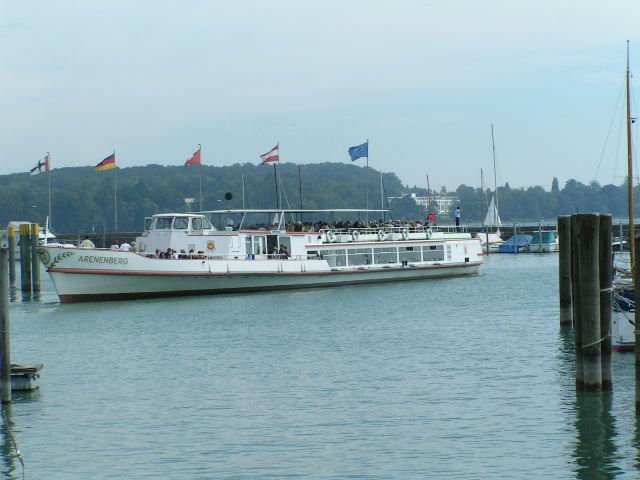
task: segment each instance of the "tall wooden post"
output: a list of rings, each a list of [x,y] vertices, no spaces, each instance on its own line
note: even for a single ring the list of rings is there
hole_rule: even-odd
[[[38,224],[31,224],[31,256],[32,278],[32,292],[40,292],[40,262],[39,257],[37,251],[39,244],[39,239],[40,229]]]
[[[583,362],[584,390],[589,391],[600,391],[602,386],[601,343],[602,338],[600,330],[600,292],[599,259],[599,214],[581,214],[582,219],[579,232],[580,242],[578,251],[581,310],[582,362]]]
[[[30,250],[31,252],[30,243],[30,224],[20,224],[20,244],[21,266],[21,288],[23,292],[31,292],[31,273]]]
[[[10,350],[9,319],[8,271],[7,273],[8,263],[8,250],[5,248],[0,248],[0,328],[1,332],[0,341],[0,356],[1,360],[0,371],[1,397],[2,404],[11,402],[11,373]]]
[[[637,328],[640,320],[640,308],[636,308],[635,311],[634,318],[636,326],[635,331],[635,377],[636,383],[635,388],[636,398],[635,402],[636,406],[636,412],[640,412],[640,348],[637,347],[640,345],[640,328]],[[638,254],[640,251],[640,241],[630,242],[633,244],[635,251],[634,259],[636,264],[632,266],[633,273],[634,291],[636,299],[640,298],[640,255]]]
[[[599,227],[599,266],[600,288],[600,329],[603,340],[601,344],[602,389],[606,391],[612,390],[612,383],[613,379],[612,368],[612,342],[610,333],[611,329],[613,275],[612,255],[612,219],[611,215],[601,215]]]
[[[572,215],[570,228],[571,234],[571,287],[575,348],[575,360],[576,390],[584,390],[584,379],[582,349],[582,332],[581,309],[581,294],[579,274],[580,266],[578,259],[578,255],[580,240],[581,218],[577,215]]]
[[[8,227],[8,245],[9,253],[8,251],[9,261],[9,288],[16,288],[16,273],[15,262],[16,238],[16,227]]]
[[[559,216],[557,220],[559,237],[559,291],[560,313],[560,326],[571,326],[572,322],[571,281],[571,216]]]

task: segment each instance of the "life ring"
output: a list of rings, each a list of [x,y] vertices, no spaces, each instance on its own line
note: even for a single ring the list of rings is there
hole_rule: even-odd
[[[403,240],[407,240],[409,237],[409,233],[407,228],[403,228],[401,231],[401,235]]]
[[[215,242],[213,241],[208,241],[206,247],[207,249],[211,251],[215,250],[216,246]]]
[[[356,242],[360,239],[359,238],[360,234],[358,230],[352,230],[351,235],[353,241]]]
[[[429,239],[431,238],[433,232],[432,228],[429,227],[426,231],[426,238]]]
[[[384,240],[385,236],[385,232],[383,230],[379,230],[377,233],[377,237],[379,241],[380,241]]]
[[[329,230],[326,234],[326,238],[328,242],[332,243],[335,241],[336,237],[335,233],[333,230]]]

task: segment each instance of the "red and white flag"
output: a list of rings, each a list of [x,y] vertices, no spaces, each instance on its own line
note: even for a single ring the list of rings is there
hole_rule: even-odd
[[[279,162],[279,142],[278,144],[265,154],[259,156],[262,160],[262,164],[264,164],[272,162]]]
[[[201,165],[201,147],[199,144],[199,147],[197,151],[185,162],[185,166],[192,165]]]

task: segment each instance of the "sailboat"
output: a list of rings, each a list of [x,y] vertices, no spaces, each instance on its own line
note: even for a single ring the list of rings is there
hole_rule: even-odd
[[[498,253],[500,248],[504,241],[501,237],[500,227],[502,226],[498,211],[497,186],[496,163],[495,152],[494,129],[492,123],[491,131],[494,178],[494,195],[492,198],[482,225],[485,231],[478,234],[482,247],[484,253]],[[484,192],[484,176],[481,169],[481,178],[482,188]],[[488,230],[492,227],[496,227],[496,231],[492,233]]]
[[[483,224],[486,231],[478,233],[478,238],[480,239],[484,253],[498,253],[500,245],[501,245],[505,242],[501,237],[500,227],[502,226],[501,220],[499,216],[495,200],[495,196],[493,196],[487,211]],[[496,227],[495,232],[489,232],[490,227]]]
[[[633,198],[633,160],[631,127],[632,123],[631,111],[630,92],[629,45],[627,40],[626,96],[627,149],[627,163],[628,175],[627,179],[628,197],[630,263],[629,272],[619,271],[618,275],[614,280],[614,289],[611,333],[613,350],[620,351],[632,351],[635,347],[635,324],[633,319],[635,310],[635,289],[633,272],[635,257],[634,211]]]

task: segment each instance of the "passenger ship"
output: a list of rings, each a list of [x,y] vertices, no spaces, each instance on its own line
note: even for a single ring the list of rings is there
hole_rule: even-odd
[[[137,238],[135,251],[41,246],[38,251],[50,275],[62,303],[234,292],[245,292],[385,282],[476,274],[483,261],[480,241],[467,233],[452,232],[424,227],[412,228],[391,227],[351,229],[323,229],[311,232],[286,230],[284,220],[287,215],[304,214],[354,213],[359,210],[222,210],[196,213],[170,213],[154,215],[142,235]],[[280,219],[271,230],[244,229],[247,214],[274,214]],[[238,228],[216,229],[209,219],[216,215],[242,214]],[[177,252],[172,259],[157,258],[156,251],[166,252],[169,248]]]

